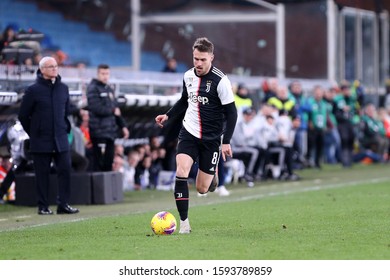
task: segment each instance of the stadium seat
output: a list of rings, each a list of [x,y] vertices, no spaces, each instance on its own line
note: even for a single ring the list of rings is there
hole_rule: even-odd
[[[39,10],[36,4],[17,1],[5,0],[0,1],[0,27],[4,29],[8,25],[12,23],[25,30],[32,28],[41,32],[48,36],[50,40],[44,40],[42,46],[46,48],[57,46],[69,56],[68,64],[80,61],[88,62],[89,66],[96,66],[101,63],[106,63],[112,66],[131,66],[131,46],[130,42],[116,40],[113,34],[106,32],[100,32],[91,30],[87,24],[72,21],[66,19],[59,13]],[[141,54],[141,70],[160,71],[166,63],[163,58],[158,52],[145,52]]]

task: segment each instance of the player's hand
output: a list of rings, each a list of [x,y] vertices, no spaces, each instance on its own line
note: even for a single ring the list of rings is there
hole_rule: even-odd
[[[222,157],[225,162],[227,158],[228,157],[232,157],[233,155],[232,148],[231,150],[231,145],[229,144],[222,144]]]
[[[169,117],[165,114],[161,115],[158,115],[155,119],[157,125],[162,128],[163,127],[163,123],[167,121]]]

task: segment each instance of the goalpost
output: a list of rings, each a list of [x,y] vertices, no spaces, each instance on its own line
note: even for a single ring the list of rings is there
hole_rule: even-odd
[[[142,24],[155,23],[195,23],[216,22],[220,23],[265,22],[274,22],[276,26],[276,63],[275,67],[277,70],[276,77],[282,81],[285,77],[285,13],[283,4],[274,5],[262,0],[246,0],[246,1],[265,8],[269,12],[261,13],[254,13],[246,14],[238,12],[207,14],[208,15],[181,14],[171,14],[151,15],[141,16],[141,0],[130,0],[131,10],[132,33],[131,37],[132,43],[132,66],[134,70],[140,70],[141,48],[141,40],[140,36]]]

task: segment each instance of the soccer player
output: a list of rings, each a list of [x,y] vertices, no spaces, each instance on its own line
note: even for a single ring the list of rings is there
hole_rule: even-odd
[[[185,112],[179,136],[176,159],[176,179],[174,193],[177,207],[180,217],[180,233],[184,234],[192,232],[188,218],[189,200],[188,178],[192,165],[196,161],[199,166],[196,181],[196,190],[202,194],[215,191],[218,184],[216,171],[221,152],[223,160],[233,155],[230,143],[237,119],[237,113],[231,83],[226,75],[220,70],[212,65],[214,57],[214,45],[206,38],[197,38],[193,46],[193,61],[194,67],[188,70],[184,75],[182,96],[166,114],[159,115],[154,119],[161,128],[167,120]]]

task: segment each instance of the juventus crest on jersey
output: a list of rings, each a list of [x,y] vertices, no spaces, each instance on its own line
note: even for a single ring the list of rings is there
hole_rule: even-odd
[[[213,65],[209,72],[203,76],[196,76],[194,67],[184,74],[183,89],[183,94],[186,94],[188,98],[188,107],[183,121],[183,125],[187,131],[197,138],[208,140],[215,139],[221,136],[223,132],[223,121],[224,117],[222,105],[225,105],[234,102],[234,97],[230,81],[224,73]]]

